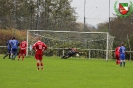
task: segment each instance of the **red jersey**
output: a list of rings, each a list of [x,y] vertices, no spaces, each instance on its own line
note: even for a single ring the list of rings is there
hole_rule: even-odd
[[[33,46],[34,51],[35,50],[37,54],[42,54],[44,50],[48,49],[47,48],[46,44],[43,42],[40,41],[36,42]]]
[[[25,50],[27,47],[27,43],[28,42],[24,41],[20,43],[20,48],[21,50]]]
[[[115,50],[115,54],[118,55],[119,55],[120,51],[119,53],[120,47],[119,45]]]

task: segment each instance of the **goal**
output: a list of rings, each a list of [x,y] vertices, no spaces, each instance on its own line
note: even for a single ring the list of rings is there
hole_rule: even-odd
[[[31,46],[37,41],[36,39],[38,36],[41,37],[42,41],[48,46],[48,50],[46,51],[46,55],[55,55],[60,56],[64,55],[70,47],[75,47],[81,52],[81,56],[89,58],[103,58],[107,60],[108,60],[109,56],[109,50],[113,49],[112,48],[114,37],[111,36],[107,33],[109,32],[86,32],[70,31],[60,31],[44,30],[27,30],[27,40],[28,44],[27,55],[29,55],[29,53],[31,50]]]

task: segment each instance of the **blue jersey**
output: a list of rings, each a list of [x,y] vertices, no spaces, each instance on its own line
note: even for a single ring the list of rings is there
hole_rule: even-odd
[[[11,48],[14,49],[18,49],[19,43],[17,40],[12,40],[11,43]]]
[[[125,58],[126,48],[123,46],[121,46],[120,49],[120,60],[125,60]]]
[[[11,41],[13,40],[9,40],[9,42],[8,40],[6,44],[7,48],[7,49],[11,49]]]
[[[120,49],[120,54],[121,54],[125,55],[126,49],[124,46],[121,46]]]

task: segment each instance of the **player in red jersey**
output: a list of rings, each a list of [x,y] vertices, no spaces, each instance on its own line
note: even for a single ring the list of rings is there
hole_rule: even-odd
[[[20,45],[20,49],[18,57],[18,61],[22,55],[22,61],[23,61],[25,56],[26,56],[27,43],[25,40],[21,42]]]
[[[117,66],[120,62],[120,54],[119,49],[120,51],[120,46],[118,46],[117,48],[116,46],[115,52],[116,64]]]
[[[42,69],[43,71],[43,65],[42,58],[43,60],[42,56],[43,58],[43,52],[47,49],[47,45],[43,42],[40,40],[40,37],[37,42],[34,44],[32,48],[33,48],[34,51],[35,49],[35,58],[37,62],[36,65],[37,66],[37,70]]]

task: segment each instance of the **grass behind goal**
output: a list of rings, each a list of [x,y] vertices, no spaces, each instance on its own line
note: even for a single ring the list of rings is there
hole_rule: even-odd
[[[0,88],[133,88],[133,84],[132,86],[133,80],[133,62],[131,61],[127,61],[126,63],[126,67],[120,67],[115,65],[115,61],[112,60],[108,61],[96,59],[87,59],[81,58],[79,59],[75,58],[65,59],[61,59],[58,57],[44,57],[43,61],[44,63],[44,70],[37,71],[36,68],[36,62],[34,58],[32,57],[26,57],[23,62],[22,60],[19,61],[15,60],[13,61],[7,58],[6,59],[2,59],[3,55],[0,55]]]

